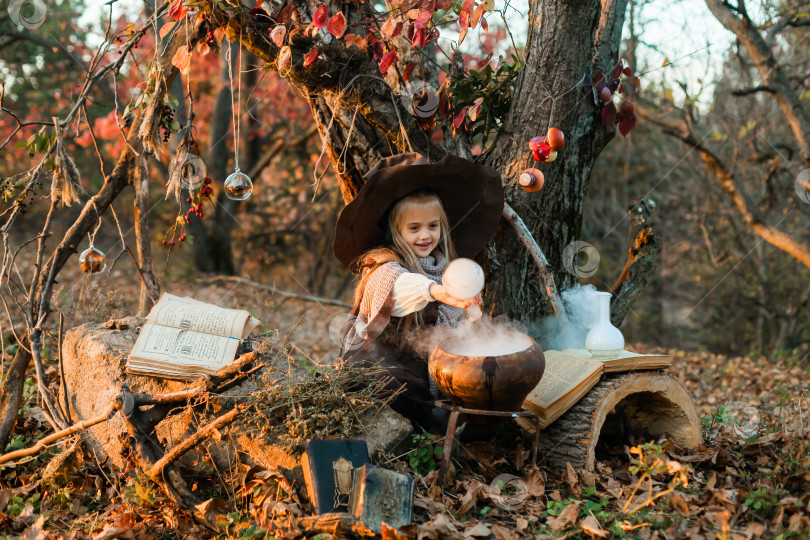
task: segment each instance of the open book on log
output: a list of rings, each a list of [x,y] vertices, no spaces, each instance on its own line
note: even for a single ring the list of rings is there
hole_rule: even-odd
[[[615,359],[595,359],[584,349],[568,349],[563,351],[548,350],[544,352],[546,365],[542,379],[524,401],[523,407],[540,416],[540,428],[548,426],[574,405],[598,383],[603,373],[609,373],[635,370],[668,368],[672,363],[668,355],[645,355],[624,351]],[[534,422],[520,417],[517,422],[524,427],[534,427]]]
[[[179,297],[164,292],[157,304],[152,308],[131,352],[126,367],[126,373],[188,381],[213,373],[234,361],[240,341],[244,339],[259,325],[260,321],[252,317],[247,311],[223,308],[187,297]]]

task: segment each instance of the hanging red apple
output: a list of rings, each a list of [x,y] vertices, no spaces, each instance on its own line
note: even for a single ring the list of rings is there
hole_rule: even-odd
[[[564,133],[560,130],[556,128],[550,127],[547,132],[546,141],[547,143],[555,152],[563,149],[565,141]]]

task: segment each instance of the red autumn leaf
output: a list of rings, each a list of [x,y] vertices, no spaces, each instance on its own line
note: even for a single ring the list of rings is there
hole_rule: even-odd
[[[382,38],[391,39],[396,37],[402,32],[403,24],[402,22],[396,22],[394,18],[389,18],[383,25],[381,29]]]
[[[472,16],[471,25],[472,29],[476,27],[481,17],[485,12],[484,4],[480,4],[475,10]]]
[[[316,28],[323,28],[327,24],[327,20],[329,11],[328,6],[322,4],[315,12],[313,16],[312,23]]]
[[[462,30],[459,35],[458,46],[460,46],[466,36],[468,29],[466,28]]]
[[[469,25],[474,6],[474,0],[464,0],[459,18],[458,20],[462,31],[467,29]]]
[[[168,16],[172,19],[177,20],[182,19],[186,15],[188,11],[187,7],[183,6],[183,0],[173,0],[168,11]]]
[[[435,9],[440,10],[445,10],[449,8],[452,4],[452,0],[437,0],[435,5]]]
[[[316,47],[311,50],[304,56],[304,60],[303,65],[305,67],[313,63],[317,59],[319,52],[318,48]]]
[[[172,29],[177,23],[175,22],[167,22],[160,27],[159,34],[160,38],[163,39]]]
[[[278,15],[275,15],[275,13],[270,17],[280,24],[285,24],[292,21],[292,14],[294,9],[294,5],[288,4],[280,8],[276,8],[278,11]]]
[[[453,124],[458,130],[461,126],[464,121],[467,111],[467,107],[465,106],[454,116],[453,120]]]
[[[441,128],[437,128],[431,135],[430,139],[434,142],[438,142],[442,140],[443,138],[443,131]]]
[[[614,68],[611,75],[611,79],[616,80],[614,79],[618,79],[621,75],[623,71],[624,67],[622,61],[619,61]]]
[[[636,127],[637,122],[637,118],[635,114],[633,105],[628,101],[623,101],[618,114],[618,120],[619,130],[622,136],[625,137]]]
[[[629,67],[625,67],[623,71],[624,75],[628,77],[632,77],[633,75],[632,69],[628,66]]]
[[[184,75],[188,73],[190,65],[191,56],[192,56],[187,47],[183,46],[177,50],[172,59],[172,65],[179,69]]]
[[[414,22],[413,24],[415,28],[419,29],[424,27],[432,18],[432,11],[426,10],[421,12]]]
[[[285,35],[287,30],[285,25],[277,25],[271,32],[270,36],[273,42],[280,48],[283,44]]]
[[[612,102],[608,102],[603,108],[601,113],[601,117],[602,123],[606,126],[612,126],[616,122],[617,114],[616,108]]]
[[[426,42],[426,36],[425,32],[423,28],[415,29],[412,24],[409,28],[409,36],[411,37],[412,45],[415,47],[423,47]]]
[[[488,24],[485,17],[482,17],[480,21],[482,29],[486,32],[488,32]]]
[[[339,38],[345,33],[347,26],[347,22],[342,12],[338,12],[330,18],[327,24],[327,30],[336,37]]]
[[[366,39],[361,37],[354,34],[345,34],[344,39],[348,46],[354,45],[360,49],[365,49],[367,44]]]
[[[416,62],[412,62],[406,66],[403,72],[403,81],[406,82],[410,79],[411,75],[417,64]]]
[[[383,75],[387,74],[393,62],[397,60],[397,55],[396,51],[390,51],[385,53],[379,63],[380,70]]]

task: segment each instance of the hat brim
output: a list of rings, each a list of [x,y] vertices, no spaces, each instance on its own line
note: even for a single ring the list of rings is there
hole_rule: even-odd
[[[486,246],[496,230],[503,210],[504,194],[500,176],[494,168],[455,156],[449,155],[435,163],[429,164],[391,166],[381,169],[370,176],[353,201],[344,208],[338,219],[333,246],[333,251],[343,265],[350,269],[359,256],[371,249],[385,245],[387,223],[382,219],[395,202],[416,190],[425,189],[436,192],[443,202],[450,226],[450,235],[459,256],[473,258]]]

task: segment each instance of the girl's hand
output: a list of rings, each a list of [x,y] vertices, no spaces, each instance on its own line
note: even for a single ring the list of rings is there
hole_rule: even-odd
[[[432,297],[438,301],[450,305],[463,309],[466,309],[467,307],[475,302],[475,298],[463,300],[450,296],[442,285],[434,283],[430,285],[429,291]]]

